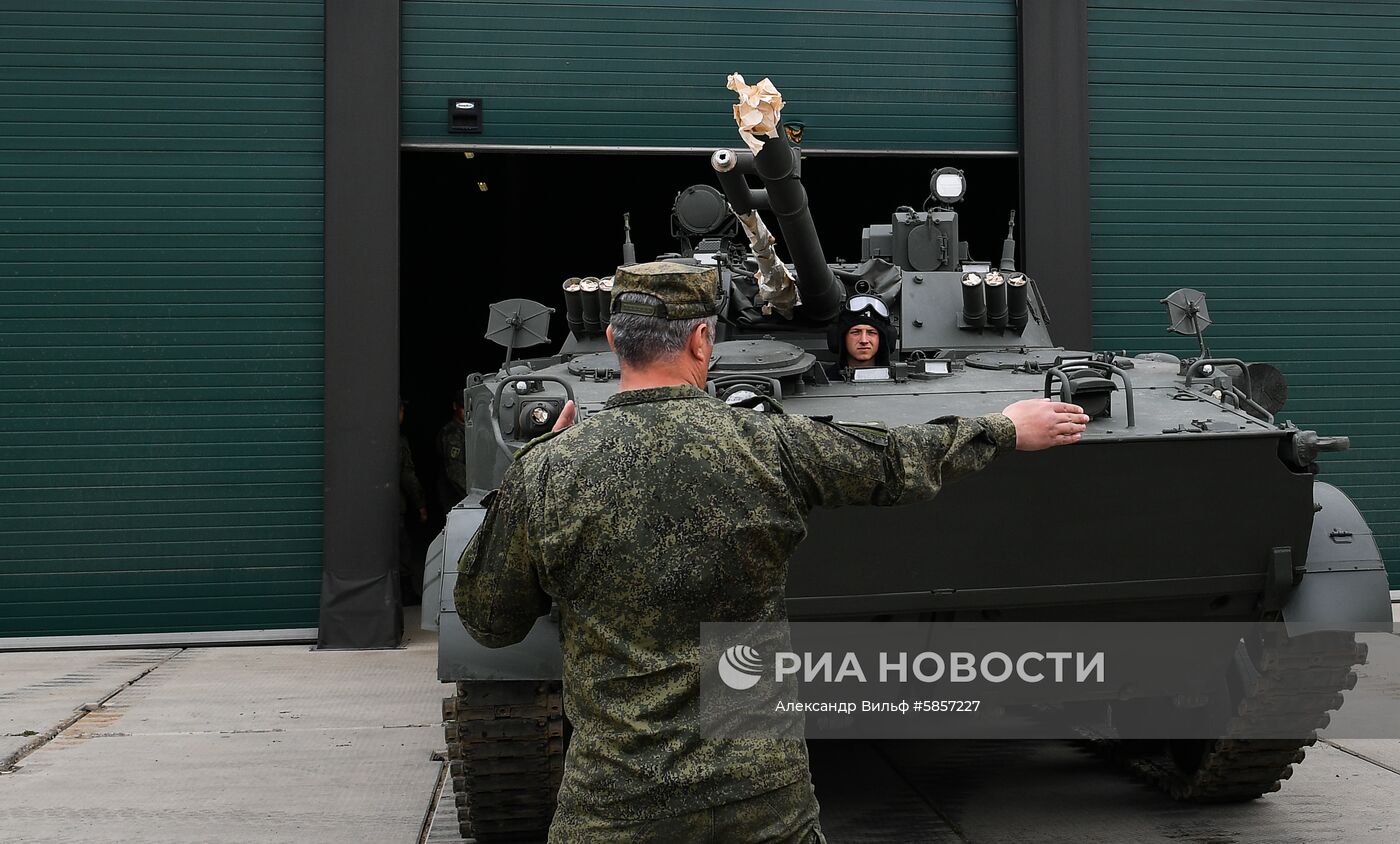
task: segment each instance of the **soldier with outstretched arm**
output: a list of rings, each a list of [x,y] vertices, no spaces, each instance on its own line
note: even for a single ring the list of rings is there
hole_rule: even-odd
[[[815,507],[897,504],[931,499],[946,484],[983,467],[999,454],[1077,442],[1089,419],[1074,405],[1042,400],[1017,401],[1000,413],[974,418],[943,417],[927,424],[893,428],[732,408],[703,391],[715,337],[715,269],[660,262],[624,267],[616,273],[609,340],[621,363],[621,391],[576,426],[568,406],[555,432],[522,449],[490,500],[484,522],[461,556],[454,600],[472,637],[492,648],[518,643],[555,602],[561,611],[565,713],[574,726],[550,842],[666,841],[822,842],[804,742],[791,739],[709,740],[694,728],[693,713],[700,685],[699,643],[701,623],[782,621],[789,555],[805,535],[807,514]]]

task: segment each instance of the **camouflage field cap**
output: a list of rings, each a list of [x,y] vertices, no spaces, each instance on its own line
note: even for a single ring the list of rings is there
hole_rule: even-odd
[[[701,267],[665,261],[658,261],[621,267],[615,273],[612,291],[611,312],[651,316],[672,320],[693,319],[715,315],[717,310],[718,271],[713,267]],[[619,294],[630,292],[648,294],[662,300],[657,305],[619,301]]]

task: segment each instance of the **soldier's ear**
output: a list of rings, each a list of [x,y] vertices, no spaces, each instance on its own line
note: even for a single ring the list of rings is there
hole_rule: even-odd
[[[710,330],[708,322],[702,320],[692,331],[687,344],[688,350],[696,359],[708,362],[710,354],[707,344],[714,339],[709,335]]]
[[[615,352],[614,335],[612,325],[607,325],[605,332],[605,336],[610,350]]]

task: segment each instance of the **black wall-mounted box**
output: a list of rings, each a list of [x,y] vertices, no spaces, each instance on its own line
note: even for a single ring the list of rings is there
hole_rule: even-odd
[[[448,99],[449,124],[448,131],[452,133],[459,133],[478,134],[482,132],[482,118],[483,102],[481,97],[459,97]]]

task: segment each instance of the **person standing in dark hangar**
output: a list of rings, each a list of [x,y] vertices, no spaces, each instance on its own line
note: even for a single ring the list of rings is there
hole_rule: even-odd
[[[444,514],[464,498],[467,494],[465,457],[466,441],[465,407],[461,393],[456,393],[452,399],[452,416],[439,431],[435,440],[440,470],[437,487],[440,505]]]
[[[998,454],[1077,442],[1088,420],[1076,405],[1040,400],[1018,401],[1000,413],[974,418],[944,417],[924,425],[893,428],[735,409],[703,391],[714,343],[717,276],[714,269],[659,262],[621,268],[616,274],[608,339],[620,359],[622,389],[587,419],[572,426],[574,408],[567,406],[555,431],[523,447],[488,502],[485,520],[460,557],[454,602],[469,633],[488,648],[515,644],[555,602],[560,609],[566,714],[574,726],[550,842],[667,841],[823,842],[804,741],[782,738],[706,740],[695,727],[694,707],[700,690],[699,627],[702,622],[783,620],[788,557],[805,534],[807,514],[815,507],[855,504],[891,505],[931,498],[948,482],[980,469]]]

